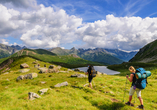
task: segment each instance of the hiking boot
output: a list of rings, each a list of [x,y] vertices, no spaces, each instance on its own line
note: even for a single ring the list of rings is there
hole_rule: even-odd
[[[124,104],[131,106],[134,106],[134,104],[133,104],[128,101],[127,103]]]
[[[138,107],[139,109],[143,109],[144,110],[144,106],[143,105],[139,105]]]

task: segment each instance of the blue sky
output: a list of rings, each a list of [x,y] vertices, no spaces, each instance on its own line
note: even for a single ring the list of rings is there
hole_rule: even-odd
[[[157,39],[157,10],[156,3],[157,5],[157,0],[6,0],[0,0],[0,13],[2,17],[0,19],[0,43],[8,45],[17,45],[26,46],[30,48],[47,48],[62,47],[68,49],[73,47],[80,48],[105,48],[118,49],[130,51],[133,50],[137,50],[141,48],[145,45]]]

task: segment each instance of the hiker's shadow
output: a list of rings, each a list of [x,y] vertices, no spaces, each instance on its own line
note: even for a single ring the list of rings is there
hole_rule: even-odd
[[[109,103],[100,105],[96,104],[95,104],[92,102],[91,102],[93,106],[94,106],[101,110],[121,110],[125,105],[122,103],[118,102],[114,102],[110,104]]]

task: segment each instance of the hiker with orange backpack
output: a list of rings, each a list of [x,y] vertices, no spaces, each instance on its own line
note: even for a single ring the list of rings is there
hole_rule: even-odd
[[[88,65],[88,68],[86,74],[88,74],[89,87],[93,88],[92,85],[92,81],[93,77],[97,76],[96,75],[96,73],[93,66],[92,65]]]
[[[135,68],[132,66],[130,66],[129,69],[130,73],[131,71],[130,78],[129,77],[127,74],[126,77],[131,83],[132,81],[132,83],[129,93],[129,101],[126,103],[124,104],[128,105],[133,106],[135,105],[131,103],[132,97],[135,91],[136,91],[137,95],[138,98],[141,104],[142,105],[137,106],[139,107],[137,108],[144,109],[143,103],[143,99],[141,97],[141,90],[143,89],[136,88],[135,84],[137,79],[136,78],[135,74],[136,72]]]

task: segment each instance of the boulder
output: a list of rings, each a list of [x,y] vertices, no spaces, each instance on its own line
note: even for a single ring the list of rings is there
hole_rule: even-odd
[[[32,79],[37,77],[39,75],[36,73],[32,73],[24,75],[24,79]]]
[[[42,95],[48,91],[48,88],[43,89],[39,90],[39,94]]]
[[[71,77],[84,78],[86,78],[88,76],[84,74],[73,74],[75,75],[71,75]]]
[[[22,80],[25,79],[32,79],[37,77],[39,75],[36,73],[29,73],[31,74],[22,75],[18,77],[17,77],[16,81]]]
[[[29,99],[29,100],[33,100],[37,98],[41,98],[40,97],[38,94],[31,92],[28,93]]]
[[[65,82],[59,83],[54,86],[55,87],[68,86],[68,82],[67,81]]]
[[[97,76],[98,75],[102,75],[102,73],[98,71],[96,71]]]
[[[77,68],[75,68],[74,71],[81,71]]]
[[[58,73],[59,72],[58,68],[54,68],[52,69],[48,69],[48,72],[51,73]]]
[[[16,81],[23,80],[24,79],[24,75],[20,75],[22,76],[17,77]]]
[[[29,71],[31,69],[20,69],[19,72],[24,73]]]
[[[41,71],[38,73],[47,73],[48,72],[48,68],[44,67],[40,68],[37,68]]]
[[[54,65],[50,65],[49,68],[50,69],[52,69],[56,67]]]
[[[57,66],[58,69],[62,69],[61,68],[60,64],[59,66]]]
[[[29,65],[25,63],[24,63],[19,66],[22,68],[29,68]]]

